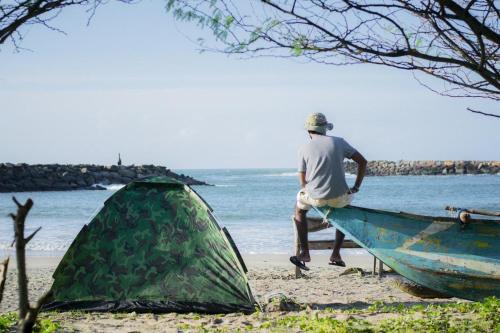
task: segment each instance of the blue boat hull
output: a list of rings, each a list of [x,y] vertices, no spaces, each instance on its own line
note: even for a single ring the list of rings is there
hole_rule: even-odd
[[[500,220],[476,220],[464,226],[456,219],[444,217],[433,217],[348,206],[343,208],[320,207],[316,209],[341,231],[397,272],[416,283],[451,296],[472,300],[480,300],[489,296],[500,297]]]

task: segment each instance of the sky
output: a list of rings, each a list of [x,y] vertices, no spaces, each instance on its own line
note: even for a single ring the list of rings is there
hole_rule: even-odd
[[[88,13],[79,7],[65,9],[53,24],[67,33],[63,34],[38,26],[30,26],[21,45],[25,49],[15,53],[11,45],[0,46],[0,162],[24,163],[81,163],[114,164],[120,151],[124,164],[160,164],[173,169],[234,168],[267,168],[296,167],[297,149],[309,139],[303,127],[306,116],[313,112],[323,112],[335,127],[329,134],[343,137],[369,160],[500,160],[500,120],[466,112],[467,107],[498,113],[498,103],[473,99],[454,99],[437,95],[418,84],[409,72],[368,65],[340,67],[306,63],[291,59],[266,58],[242,59],[218,53],[200,53],[192,40],[203,37],[210,41],[210,35],[191,24],[176,22],[164,8],[164,2],[144,1],[134,5],[125,5],[112,2],[99,8],[91,23],[87,26]]]

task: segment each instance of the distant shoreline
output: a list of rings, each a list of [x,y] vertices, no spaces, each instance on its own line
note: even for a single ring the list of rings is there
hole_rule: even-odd
[[[147,165],[136,165],[122,166],[114,165],[108,166],[88,164],[67,165],[55,164],[39,164],[31,165],[23,163],[14,164],[10,163],[0,163],[0,193],[36,191],[102,190],[112,184],[126,184],[136,179],[151,176],[169,176],[190,185],[210,185],[205,182],[183,174],[178,174],[163,166]],[[483,174],[500,174],[500,161],[469,161],[465,160],[451,161],[393,161],[377,160],[379,161],[368,161],[367,176],[393,176],[448,175]],[[346,173],[357,174],[357,165],[353,162],[347,160],[344,164]]]
[[[10,163],[0,163],[0,193],[36,191],[60,191],[83,190],[106,190],[105,186],[113,184],[126,184],[134,180],[152,176],[167,176],[178,180],[190,185],[208,185],[207,183],[182,174],[178,174],[163,166],[147,165],[131,165],[127,166],[119,165],[113,165],[109,166],[85,164],[72,165],[50,164],[39,164],[31,165],[23,163],[14,164]]]
[[[456,160],[444,160],[400,161],[393,161],[380,160],[376,161],[368,161],[366,176],[394,176],[417,175],[454,175],[477,174],[500,174],[500,161]],[[356,175],[357,166],[355,162],[344,162],[346,172]]]

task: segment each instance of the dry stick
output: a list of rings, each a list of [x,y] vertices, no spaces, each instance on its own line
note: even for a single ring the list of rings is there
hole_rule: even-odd
[[[11,214],[14,224],[16,251],[16,255],[18,270],[19,309],[19,315],[18,332],[31,332],[36,321],[36,318],[41,307],[50,294],[50,292],[44,294],[33,307],[30,307],[28,293],[28,282],[26,272],[26,266],[25,249],[27,244],[36,234],[41,228],[36,229],[32,234],[25,238],[24,236],[25,220],[29,212],[33,205],[33,201],[29,198],[24,205],[20,204],[14,196],[13,199],[18,208],[16,215]]]
[[[4,288],[6,280],[7,271],[10,258],[9,256],[8,258],[3,261],[0,265],[0,304],[1,304],[3,297]]]
[[[45,302],[51,295],[53,291],[47,291],[47,292],[43,294],[43,296],[39,298],[34,307],[30,307],[27,314],[26,318],[25,318],[21,320],[20,321],[18,325],[18,332],[32,332],[32,330],[36,322],[37,317],[41,307]]]
[[[14,224],[17,266],[18,270],[18,279],[19,301],[19,319],[25,318],[29,308],[29,304],[27,282],[26,268],[25,251],[25,246],[24,229],[26,216],[33,205],[33,201],[29,198],[24,205],[20,204],[14,196],[13,199],[18,208],[17,215],[11,214]]]

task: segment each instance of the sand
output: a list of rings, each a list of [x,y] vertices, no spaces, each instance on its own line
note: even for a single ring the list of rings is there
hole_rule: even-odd
[[[393,285],[396,274],[387,274],[380,279],[371,274],[372,256],[343,256],[349,267],[360,267],[366,271],[366,275],[354,274],[339,276],[346,269],[328,265],[328,254],[313,255],[313,261],[310,265],[311,270],[302,278],[295,280],[294,267],[289,263],[287,255],[248,255],[244,258],[249,270],[248,276],[253,293],[259,303],[265,307],[269,299],[277,295],[283,295],[302,306],[302,312],[329,308],[336,309],[366,308],[379,300],[389,304],[398,304],[402,303],[406,305],[425,304],[436,302],[454,302],[458,299],[439,299],[425,300],[404,293]],[[271,312],[260,312],[250,315],[235,314],[223,315],[175,314],[147,314],[125,313],[116,314],[102,313],[42,313],[40,317],[48,317],[59,322],[65,331],[94,332],[175,332],[187,327],[221,328],[231,331],[251,325],[255,327],[270,317],[285,316],[291,313],[280,309],[267,306]],[[32,301],[51,286],[51,274],[59,262],[59,258],[41,257],[30,257],[28,261],[28,270],[30,297]],[[15,311],[17,307],[15,262],[11,262],[3,301],[0,305],[0,313]],[[381,315],[373,315],[362,319],[379,320]],[[392,314],[383,314],[384,318]],[[339,314],[340,319],[346,314]]]

